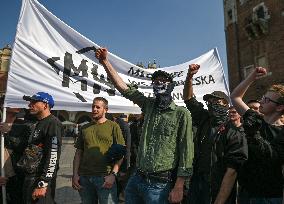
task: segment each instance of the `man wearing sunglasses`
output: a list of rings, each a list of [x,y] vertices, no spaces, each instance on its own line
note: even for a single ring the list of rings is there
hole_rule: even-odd
[[[130,178],[126,187],[125,193],[126,197],[125,204],[139,204],[146,203],[150,204],[171,203],[179,203],[183,197],[183,189],[185,178],[191,176],[193,155],[192,128],[190,112],[183,107],[177,106],[173,101],[171,94],[174,88],[173,77],[166,72],[159,70],[153,73],[152,78],[153,91],[155,98],[145,96],[134,86],[127,86],[107,59],[107,48],[101,48],[96,50],[96,57],[103,66],[115,86],[122,95],[136,104],[141,108],[144,115],[144,121],[138,149],[136,166],[137,170]]]
[[[284,112],[284,85],[272,85],[264,95],[260,101],[259,111],[263,114],[262,116],[248,107],[243,101],[243,97],[247,90],[254,81],[266,75],[267,73],[266,68],[258,67],[250,73],[247,78],[238,85],[234,90],[231,95],[232,102],[236,109],[243,117],[243,126],[247,139],[249,150],[249,160],[245,163],[239,176],[239,182],[241,187],[240,196],[240,204],[250,203],[251,204],[261,203],[282,204],[282,197],[283,179],[281,171],[281,165],[283,164],[284,142],[283,136],[280,132],[283,127],[279,123],[281,116]]]

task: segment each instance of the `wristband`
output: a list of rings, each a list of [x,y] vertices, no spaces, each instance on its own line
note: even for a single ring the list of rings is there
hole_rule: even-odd
[[[38,184],[39,189],[40,188],[44,188],[48,186],[48,183],[43,181],[39,181]]]
[[[111,171],[113,172],[110,173],[116,177],[118,176],[118,172]]]

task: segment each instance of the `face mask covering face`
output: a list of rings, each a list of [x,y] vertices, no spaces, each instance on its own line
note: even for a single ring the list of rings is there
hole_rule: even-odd
[[[213,125],[214,124],[219,125],[227,121],[228,119],[228,108],[225,106],[219,104],[215,104],[209,103],[208,106],[208,110],[212,118]]]
[[[154,84],[153,86],[153,90],[154,94],[156,97],[156,102],[159,110],[160,109],[166,109],[170,104],[172,100],[172,98],[171,94],[174,88],[174,83],[165,82],[167,83]]]

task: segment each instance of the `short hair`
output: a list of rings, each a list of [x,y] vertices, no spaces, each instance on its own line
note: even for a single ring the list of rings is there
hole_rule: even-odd
[[[278,103],[282,105],[284,105],[284,86],[280,84],[274,84],[276,85],[272,85],[268,90],[268,91],[273,92],[279,95],[279,98],[277,100]]]
[[[165,78],[166,79],[172,83],[173,83],[173,76],[170,74],[164,71],[160,70],[156,71],[152,74],[151,80],[154,81],[156,78],[161,77]]]
[[[105,104],[105,108],[108,108],[108,100],[103,97],[96,97],[93,99],[93,103],[96,101],[101,101]]]

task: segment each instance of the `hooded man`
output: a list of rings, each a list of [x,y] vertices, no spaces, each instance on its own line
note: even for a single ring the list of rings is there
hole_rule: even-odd
[[[191,64],[189,67],[184,89],[184,100],[187,107],[190,111],[192,115],[193,123],[196,129],[196,134],[194,138],[194,147],[195,151],[194,156],[193,171],[193,175],[191,179],[189,191],[189,199],[190,203],[199,204],[219,204],[221,203],[232,204],[236,202],[236,184],[237,172],[247,158],[248,154],[247,146],[243,132],[240,132],[238,128],[231,124],[228,117],[229,103],[229,98],[223,91],[215,91],[210,94],[203,95],[203,100],[207,103],[208,110],[204,109],[203,104],[195,99],[193,92],[192,81],[193,75],[197,73],[200,67],[198,64]]]
[[[142,203],[156,204],[165,203],[179,203],[183,197],[183,189],[185,178],[191,176],[192,170],[193,150],[191,117],[190,112],[183,107],[178,107],[173,101],[171,94],[174,88],[173,77],[169,74],[160,70],[153,73],[152,78],[153,91],[156,98],[146,97],[132,85],[128,86],[118,74],[107,59],[107,49],[101,48],[96,50],[96,57],[103,66],[115,86],[124,97],[132,101],[140,107],[144,115],[144,121],[137,156],[137,169],[128,182],[125,193],[126,197],[125,204]]]

